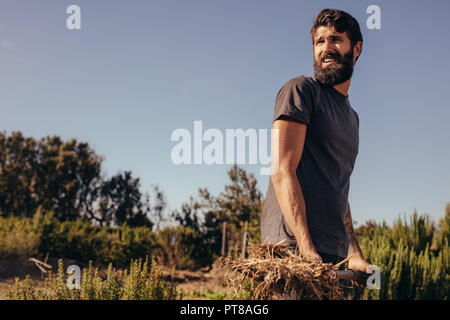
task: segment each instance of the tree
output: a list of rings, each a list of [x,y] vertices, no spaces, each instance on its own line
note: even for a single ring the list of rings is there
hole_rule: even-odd
[[[155,203],[151,208],[151,214],[155,221],[156,226],[156,230],[159,231],[161,226],[161,223],[165,221],[166,219],[164,215],[167,204],[166,198],[163,192],[158,185],[154,185],[153,184],[152,189],[154,196],[154,203]],[[151,202],[149,195],[148,197],[148,202]]]
[[[38,154],[38,162],[35,193],[36,192],[39,202],[45,210],[52,210],[57,218],[61,220],[74,220],[81,216],[88,217],[87,213],[91,211],[98,196],[98,189],[101,183],[101,164],[103,159],[96,154],[94,150],[90,148],[88,144],[83,142],[78,142],[74,139],[64,143],[58,136],[42,138],[39,143]]]
[[[227,221],[227,237],[229,246],[241,244],[242,242],[244,223],[248,221],[248,238],[249,242],[260,243],[260,216],[263,206],[263,194],[257,189],[257,181],[253,174],[247,174],[246,171],[235,165],[227,172],[230,179],[231,183],[225,186],[225,190],[217,196],[212,196],[206,188],[199,190],[200,201],[195,204],[197,208],[202,209],[204,216],[204,228],[205,237],[209,240],[209,244],[217,255],[220,253],[222,240],[222,224]]]
[[[22,217],[30,217],[38,207],[37,203],[36,184],[38,160],[37,155],[37,144],[35,140],[31,138],[26,138],[19,132],[14,132],[8,137],[5,132],[0,132],[0,216],[12,215]]]
[[[139,178],[133,178],[130,171],[125,171],[124,173],[120,173],[110,179],[103,182],[100,190],[99,205],[100,218],[94,217],[101,225],[104,223],[108,224],[121,225],[125,223],[131,226],[145,226],[152,228],[153,223],[150,220],[148,216],[151,210],[147,199],[143,199],[143,196],[139,189],[140,185]]]
[[[5,132],[0,132],[0,216],[12,215],[22,217],[32,217],[39,206],[44,211],[53,211],[55,217],[61,221],[81,218],[97,222],[101,225],[119,224],[126,223],[135,226],[153,226],[148,216],[152,209],[161,220],[166,203],[162,192],[158,187],[154,188],[156,195],[156,205],[150,208],[149,195],[143,195],[139,188],[139,179],[133,178],[131,172],[120,173],[107,180],[102,174],[101,166],[103,159],[85,142],[78,142],[75,138],[65,142],[58,136],[46,137],[38,141],[32,138],[26,138],[19,132],[14,132],[8,137]]]
[[[195,201],[191,195],[189,202],[182,203],[181,208],[181,213],[176,210],[172,213],[172,217],[182,226],[189,227],[198,232],[204,231],[202,223],[200,220],[198,212],[199,206]]]

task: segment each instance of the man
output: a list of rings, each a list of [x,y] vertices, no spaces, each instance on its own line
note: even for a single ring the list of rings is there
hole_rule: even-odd
[[[359,119],[355,110],[350,106],[348,95],[354,65],[361,54],[363,41],[358,22],[346,12],[333,9],[324,9],[316,17],[311,32],[313,43],[315,77],[298,76],[288,81],[279,91],[276,99],[273,128],[279,130],[279,139],[278,170],[271,177],[261,218],[261,241],[274,244],[284,240],[286,244],[299,249],[299,253],[304,257],[334,264],[351,255],[348,265],[350,269],[365,272],[370,265],[364,259],[354,232],[348,198],[350,179],[358,151],[359,139]],[[364,285],[361,280],[356,285]]]

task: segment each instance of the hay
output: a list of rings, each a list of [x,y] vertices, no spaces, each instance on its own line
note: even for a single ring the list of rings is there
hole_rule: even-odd
[[[250,244],[248,249],[249,257],[246,259],[232,259],[231,257],[221,258],[226,271],[226,278],[229,286],[233,288],[236,296],[242,290],[249,290],[252,299],[261,299],[265,300],[276,299],[286,299],[294,294],[297,299],[327,299],[334,300],[343,298],[342,293],[342,289],[334,272],[337,268],[348,259],[336,265],[322,263],[305,259],[296,254],[287,246],[279,244],[275,245],[267,244]]]

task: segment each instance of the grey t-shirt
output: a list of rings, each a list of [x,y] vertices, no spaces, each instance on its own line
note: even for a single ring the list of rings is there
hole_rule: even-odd
[[[296,171],[305,201],[308,229],[317,252],[335,255],[345,258],[348,253],[350,236],[345,226],[345,216],[347,209],[350,178],[358,152],[359,140],[359,119],[355,110],[351,107],[347,97],[340,93],[331,86],[324,84],[312,77],[298,76],[288,81],[278,92],[276,100],[273,120],[284,119],[299,122],[307,125],[305,142],[303,152]],[[286,239],[285,244],[296,246],[296,241],[292,232],[285,220],[272,184],[271,178],[269,184],[261,217],[261,241],[274,244]]]

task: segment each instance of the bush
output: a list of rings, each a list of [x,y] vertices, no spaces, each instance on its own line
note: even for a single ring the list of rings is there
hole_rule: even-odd
[[[33,256],[37,254],[40,236],[36,231],[29,219],[23,219],[15,217],[5,218],[0,217],[0,260],[4,259]]]
[[[68,258],[84,262],[91,261],[96,264],[105,265],[111,263],[117,267],[125,267],[129,262],[130,258],[144,258],[148,255],[152,255],[152,251],[157,247],[155,234],[149,229],[145,227],[130,227],[126,225],[117,228],[94,226],[90,222],[81,220],[61,222],[50,213],[43,214],[39,209],[33,218],[0,217],[0,259],[17,257],[44,256],[48,253],[51,256]]]
[[[447,205],[447,211],[439,229],[434,226],[427,215],[418,216],[415,211],[409,221],[398,219],[390,229],[385,223],[380,225],[370,222],[356,230],[363,254],[369,263],[379,266],[381,270],[381,290],[360,289],[354,288],[351,293],[352,298],[357,299],[448,299],[450,294],[450,253],[447,229],[443,229],[442,226],[448,226],[450,222],[450,211]]]
[[[118,272],[109,265],[106,275],[102,278],[99,274],[98,268],[93,268],[91,262],[88,268],[84,269],[81,279],[81,284],[79,289],[69,289],[67,285],[67,276],[64,272],[64,266],[60,261],[57,274],[50,273],[44,282],[44,288],[36,288],[29,275],[22,284],[17,278],[13,288],[9,288],[8,298],[12,300],[172,300],[177,298],[177,290],[173,283],[169,284],[162,280],[160,270],[153,259],[150,263],[147,258],[143,264],[142,259],[132,260],[129,269],[122,273]]]
[[[158,232],[157,237],[158,249],[155,254],[157,257],[159,262],[169,266],[173,266],[178,269],[197,269],[204,266],[212,264],[213,260],[213,254],[210,248],[206,243],[203,235],[199,232],[190,227],[179,226],[177,227],[166,227]]]

